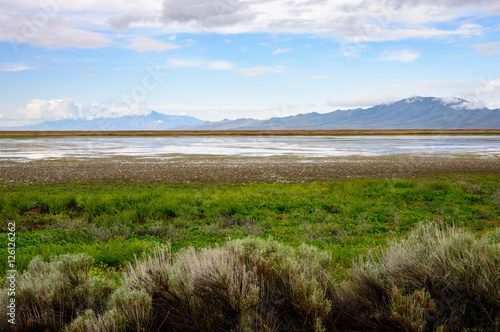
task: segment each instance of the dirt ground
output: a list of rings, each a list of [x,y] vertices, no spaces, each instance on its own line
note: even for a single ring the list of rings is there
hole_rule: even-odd
[[[204,136],[208,135],[221,136],[233,135],[238,136],[260,136],[303,135],[404,135],[427,134],[466,135],[470,134],[475,135],[500,135],[500,130],[496,129],[390,129],[386,130],[181,130],[159,131],[146,130],[142,131],[0,131],[0,137],[32,137],[55,136]]]
[[[339,157],[317,158],[279,157],[261,157],[257,158],[212,156],[175,156],[169,159],[147,159],[134,157],[105,158],[80,160],[40,161],[18,162],[14,160],[0,160],[0,183],[40,182],[59,183],[84,182],[105,182],[138,181],[143,182],[158,181],[181,182],[205,182],[216,181],[240,183],[271,182],[294,182],[311,181],[338,178],[364,177],[383,178],[413,177],[429,175],[448,174],[500,174],[500,157],[484,158],[456,157],[419,157],[398,155],[383,157]]]

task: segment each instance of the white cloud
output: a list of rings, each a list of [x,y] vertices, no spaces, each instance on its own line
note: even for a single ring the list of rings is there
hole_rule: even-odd
[[[151,109],[145,103],[137,102],[131,104],[110,102],[111,103],[93,103],[89,105],[85,105],[77,103],[71,98],[63,98],[50,100],[35,99],[30,101],[27,106],[17,109],[16,113],[20,115],[26,120],[49,121],[68,119],[84,119],[107,118],[113,118],[128,115],[145,115],[150,113]]]
[[[48,48],[74,47],[79,48],[100,48],[112,44],[108,28],[123,32],[131,26],[151,29],[143,32],[147,34],[162,32],[162,34],[211,32],[229,34],[249,32],[254,33],[310,33],[330,36],[337,40],[353,43],[392,41],[413,38],[427,38],[459,35],[468,36],[482,34],[486,28],[476,24],[467,23],[453,29],[444,30],[436,27],[441,22],[458,22],[462,18],[491,16],[500,14],[500,6],[497,1],[485,0],[474,2],[466,0],[454,1],[412,1],[390,0],[383,1],[367,0],[340,0],[336,1],[314,0],[261,0],[249,1],[227,0],[156,0],[134,1],[120,0],[98,1],[57,1],[19,0],[10,2],[0,12],[0,40],[31,44]]]
[[[209,61],[207,64],[207,68],[211,69],[220,70],[228,70],[233,68],[234,66],[234,64],[230,62],[221,60],[218,60],[214,61]]]
[[[462,100],[460,98],[452,97],[441,97],[443,98],[438,98],[441,102],[447,105],[452,105],[462,103]]]
[[[464,109],[468,110],[481,109],[487,107],[487,105],[484,101],[480,100],[475,100],[471,101],[466,101],[460,104],[450,106],[453,108],[456,109]]]
[[[157,0],[143,0],[139,1],[119,0],[108,0],[104,1],[100,0],[76,1],[63,1],[59,0],[55,1],[45,0],[47,1],[31,0],[18,0],[14,1],[3,1],[6,3],[10,3],[6,6],[11,9],[17,9],[27,11],[35,9],[44,11],[48,10],[52,10],[70,12],[83,12],[110,13],[114,13],[118,11],[131,12],[151,11],[161,9],[161,4],[159,4]]]
[[[172,41],[175,41],[176,39],[176,35],[173,35],[168,38],[168,39]]]
[[[31,70],[35,68],[25,65],[21,63],[0,63],[0,72],[16,72],[18,71]]]
[[[255,12],[249,10],[247,2],[235,0],[165,0],[163,3],[163,10],[161,19],[167,24],[173,22],[195,24],[200,27],[211,27],[228,26],[243,22],[250,21],[256,16]]]
[[[261,66],[250,67],[252,68],[241,69],[237,70],[237,73],[247,76],[257,76],[262,75],[268,73],[275,73],[279,74],[283,72],[285,68],[286,67],[280,66],[271,67]]]
[[[102,33],[90,31],[79,28],[72,27],[70,21],[60,16],[40,16],[45,18],[39,22],[32,19],[37,16],[21,13],[13,13],[9,15],[3,15],[0,11],[0,17],[3,21],[0,27],[0,41],[7,41],[11,42],[15,45],[21,43],[28,43],[32,45],[52,49],[71,47],[82,49],[106,47],[113,41]]]
[[[126,31],[132,23],[139,22],[155,22],[156,20],[155,15],[140,14],[133,12],[128,12],[115,16],[110,17],[106,20],[111,26],[115,30],[122,32]]]
[[[272,53],[275,55],[277,55],[289,52],[292,50],[288,48],[287,49],[283,49],[279,48]]]
[[[129,45],[124,48],[133,50],[140,53],[149,52],[162,52],[178,48],[180,46],[166,44],[148,37],[138,37],[131,40]]]
[[[408,49],[402,49],[404,50],[399,50],[387,52],[384,52],[379,59],[379,60],[384,61],[392,61],[403,62],[407,63],[412,62],[416,60],[420,57],[420,54],[416,52],[412,51]]]
[[[191,68],[200,68],[204,69],[223,70],[228,70],[234,68],[234,63],[228,61],[220,60],[216,60],[194,59],[172,59],[174,58],[166,60],[171,67],[178,68],[186,67]]]
[[[28,119],[57,120],[78,118],[79,112],[79,106],[70,98],[66,98],[62,99],[46,100],[37,99],[31,100],[29,104],[26,107],[18,109],[16,112]]]
[[[482,33],[483,27],[475,24],[467,23],[455,29],[445,30],[435,28],[436,23],[443,22],[448,23],[463,17],[469,17],[473,14],[490,16],[500,12],[500,6],[487,1],[480,1],[475,3],[463,1],[443,3],[439,1],[434,2],[402,3],[396,6],[394,0],[381,1],[368,0],[352,1],[348,0],[330,1],[319,0],[303,1],[290,1],[282,0],[266,1],[262,0],[250,1],[222,0],[164,0],[162,22],[170,29],[184,29],[191,32],[212,32],[230,34],[247,32],[298,33],[309,33],[326,34],[351,42],[398,40],[409,38],[426,38],[453,35],[476,35]]]
[[[488,42],[490,43],[480,44],[474,45],[474,48],[484,55],[491,56],[500,54],[500,42]]]

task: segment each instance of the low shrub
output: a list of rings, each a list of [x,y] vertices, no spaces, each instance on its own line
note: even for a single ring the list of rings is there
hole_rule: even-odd
[[[89,270],[94,260],[89,256],[84,254],[77,255],[62,255],[48,263],[44,262],[38,257],[32,260],[27,269],[18,279],[16,290],[16,311],[17,315],[15,328],[19,331],[36,331],[45,330],[58,331],[86,310],[91,309],[97,313],[103,313],[107,308],[107,303],[115,288],[114,282],[95,277],[89,277]],[[15,327],[11,325],[4,330]]]
[[[306,245],[291,247],[270,239],[249,238],[230,241],[221,247],[198,249],[182,249],[173,256],[169,246],[157,248],[152,255],[144,255],[129,267],[117,289],[112,281],[89,274],[92,259],[85,255],[61,256],[48,264],[36,257],[20,278],[16,298],[18,309],[17,331],[39,331],[43,330],[75,332],[92,331],[357,331],[499,331],[500,309],[500,229],[480,237],[459,229],[441,229],[433,225],[421,225],[405,239],[392,242],[385,251],[377,251],[355,262],[351,277],[342,283],[331,277],[334,267],[330,255]],[[0,301],[3,311],[9,298],[2,291]],[[1,322],[0,329],[7,331],[13,327]]]
[[[500,243],[497,230],[487,236],[477,237],[467,231],[454,228],[444,230],[430,224],[422,225],[413,231],[406,240],[392,243],[383,255],[371,255],[359,264],[355,273],[358,278],[364,278],[384,290],[385,295],[397,289],[406,294],[414,294],[420,290],[427,291],[437,307],[437,315],[427,315],[426,325],[433,328],[443,325],[450,331],[461,331],[465,329],[492,329],[500,312]]]

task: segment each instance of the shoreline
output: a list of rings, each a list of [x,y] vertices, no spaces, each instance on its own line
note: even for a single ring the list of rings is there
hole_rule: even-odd
[[[66,136],[129,136],[133,137],[150,136],[346,136],[357,135],[361,136],[365,135],[369,136],[374,135],[472,135],[500,135],[500,129],[399,129],[377,130],[368,129],[370,130],[179,130],[157,131],[152,130],[108,131],[0,131],[0,138],[33,137],[49,137],[53,136],[57,137]]]

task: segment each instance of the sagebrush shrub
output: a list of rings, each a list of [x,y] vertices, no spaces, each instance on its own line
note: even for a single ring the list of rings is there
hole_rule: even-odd
[[[102,313],[107,309],[107,302],[116,287],[112,282],[89,276],[89,270],[94,258],[84,254],[76,255],[61,255],[49,263],[44,262],[38,257],[32,260],[25,272],[19,277],[16,292],[16,310],[17,314],[15,326],[6,326],[6,331],[16,328],[20,331],[29,330],[35,331],[48,329],[54,331],[60,330],[87,309],[91,309],[95,312]]]
[[[422,289],[429,293],[432,299],[437,305],[438,315],[427,322],[435,327],[444,324],[452,331],[460,331],[466,328],[491,328],[500,310],[500,247],[497,236],[497,231],[487,236],[477,237],[466,231],[454,228],[445,230],[440,229],[434,225],[422,225],[410,233],[407,240],[391,243],[385,253],[379,257],[372,255],[358,265],[357,274],[362,275],[370,279],[388,291],[397,288],[409,293]]]
[[[45,330],[73,332],[192,331],[352,331],[356,330],[401,331],[498,331],[500,316],[500,229],[480,237],[459,229],[441,229],[433,225],[421,225],[405,239],[391,242],[385,251],[371,254],[355,262],[351,277],[341,284],[329,275],[332,267],[330,255],[313,247],[302,245],[296,248],[284,245],[272,239],[249,238],[230,241],[221,247],[198,249],[186,248],[173,255],[169,246],[158,248],[150,255],[145,255],[129,266],[118,289],[110,280],[89,273],[93,260],[87,255],[62,255],[48,264],[36,257],[19,279],[16,297],[18,307],[18,331],[41,331]],[[4,287],[0,296],[0,305],[4,311],[8,300]],[[1,321],[0,330],[9,331],[12,327]]]

